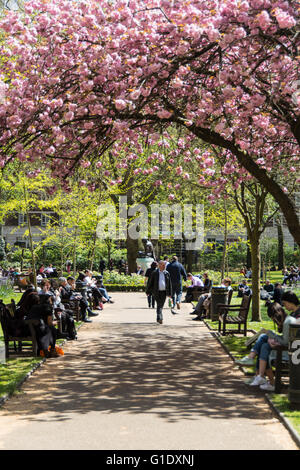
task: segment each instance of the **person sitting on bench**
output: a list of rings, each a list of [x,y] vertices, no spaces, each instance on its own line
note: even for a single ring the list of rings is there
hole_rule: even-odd
[[[291,324],[300,323],[300,304],[299,300],[295,294],[291,292],[285,292],[282,297],[283,306],[288,310],[292,312],[290,315],[286,315],[285,311],[280,304],[274,302],[268,305],[267,313],[269,317],[275,319],[278,326],[278,330],[283,332],[281,336],[270,330],[261,329],[262,333],[256,342],[249,355],[242,358],[237,364],[245,366],[250,366],[255,365],[255,357],[256,359],[256,376],[249,386],[258,386],[265,391],[275,391],[274,376],[271,365],[272,360],[276,357],[276,352],[275,348],[278,346],[287,346],[289,339],[289,329]],[[283,351],[283,358],[288,359],[287,351]],[[265,378],[265,374],[269,378],[269,382]],[[279,319],[281,316],[281,323]]]
[[[37,340],[39,349],[44,352],[44,357],[58,357],[58,355],[55,348],[58,330],[55,327],[56,321],[53,320],[53,316],[52,297],[47,295],[41,296],[40,294],[38,304],[33,305],[28,314],[25,318],[25,320],[39,320],[39,324],[35,326]]]
[[[193,293],[198,290],[199,287],[204,287],[204,285],[203,281],[199,277],[195,276],[192,275],[192,273],[188,273],[187,275],[187,279],[191,281],[191,285],[187,287],[186,297],[185,298],[185,302],[191,302],[193,299]]]
[[[192,315],[196,315],[198,316],[192,320],[198,321],[201,321],[206,315],[207,314],[203,312],[203,310],[208,311],[210,307],[211,294],[212,293],[208,292],[201,295],[200,296],[197,304],[195,308],[190,314]],[[232,290],[231,284],[231,280],[229,277],[223,279],[220,287],[227,287],[228,290]]]

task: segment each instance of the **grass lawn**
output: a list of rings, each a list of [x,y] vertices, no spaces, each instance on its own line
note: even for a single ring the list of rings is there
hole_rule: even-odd
[[[12,394],[16,389],[17,386],[20,382],[33,368],[35,366],[42,361],[42,357],[17,357],[13,358],[9,358],[5,364],[0,364],[0,398],[8,394]]]
[[[17,386],[28,373],[38,364],[42,362],[43,358],[41,357],[29,357],[11,357],[7,360],[5,364],[0,364],[0,398],[8,394],[13,394],[15,391]],[[22,294],[20,293],[13,293],[11,292],[0,295],[0,297],[5,304],[10,303],[11,299],[14,299],[17,304]],[[0,341],[3,340],[3,333],[0,324]],[[62,338],[56,342],[60,346],[63,342]],[[81,324],[76,322],[76,328]]]
[[[273,402],[279,410],[291,423],[293,427],[297,432],[300,437],[300,410],[293,410],[289,403],[288,398],[286,395],[275,395],[275,393],[272,397]]]

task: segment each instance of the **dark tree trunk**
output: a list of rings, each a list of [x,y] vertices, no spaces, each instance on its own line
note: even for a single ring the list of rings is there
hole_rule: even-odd
[[[277,223],[278,244],[278,269],[281,270],[283,269],[285,264],[284,255],[284,241],[282,225],[280,220],[278,220]]]
[[[186,266],[187,272],[192,272],[193,270],[193,265],[194,251],[190,250],[189,250],[187,251],[186,252]]]
[[[137,268],[136,257],[137,259],[139,248],[139,240],[136,240],[132,239],[128,234],[126,241],[127,254],[128,272],[129,274],[134,273],[136,272]]]
[[[251,253],[252,275],[252,321],[256,321],[261,322],[260,305],[260,274],[261,270],[260,255],[260,238],[258,234],[252,233],[250,240],[251,246]]]
[[[250,269],[252,264],[251,255],[251,251],[249,238],[247,241],[247,254],[246,265],[247,269]]]

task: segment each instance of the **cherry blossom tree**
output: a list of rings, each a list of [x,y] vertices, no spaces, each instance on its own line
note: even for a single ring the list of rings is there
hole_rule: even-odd
[[[300,103],[299,84],[299,33],[297,29],[299,6],[296,0],[183,0],[103,1],[31,0],[24,5],[25,13],[9,12],[0,20],[1,44],[0,167],[14,159],[42,162],[67,185],[67,179],[82,160],[97,161],[116,141],[136,145],[144,138],[175,125],[186,129],[186,137],[180,145],[189,146],[194,137],[208,144],[225,149],[228,153],[227,174],[239,172],[241,180],[253,177],[275,198],[284,214],[291,233],[300,246],[300,223],[293,200],[281,178],[285,171],[299,184]],[[210,158],[202,158],[201,162],[213,176]],[[217,179],[212,188],[212,200],[220,191]]]

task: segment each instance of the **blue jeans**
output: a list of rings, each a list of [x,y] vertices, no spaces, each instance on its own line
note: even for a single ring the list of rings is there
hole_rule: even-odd
[[[110,298],[105,288],[98,288],[102,296],[108,301],[110,300]]]
[[[272,350],[271,346],[268,343],[268,339],[269,339],[268,335],[264,334],[263,334],[259,336],[259,337],[251,351],[255,351],[257,354],[257,359],[256,368],[258,371],[259,367],[259,359],[263,360],[267,362],[267,369],[270,368],[269,357],[270,353]]]
[[[182,285],[180,284],[176,285],[172,285],[173,296],[172,294],[173,307],[176,303],[180,303],[181,302],[182,292]]]

